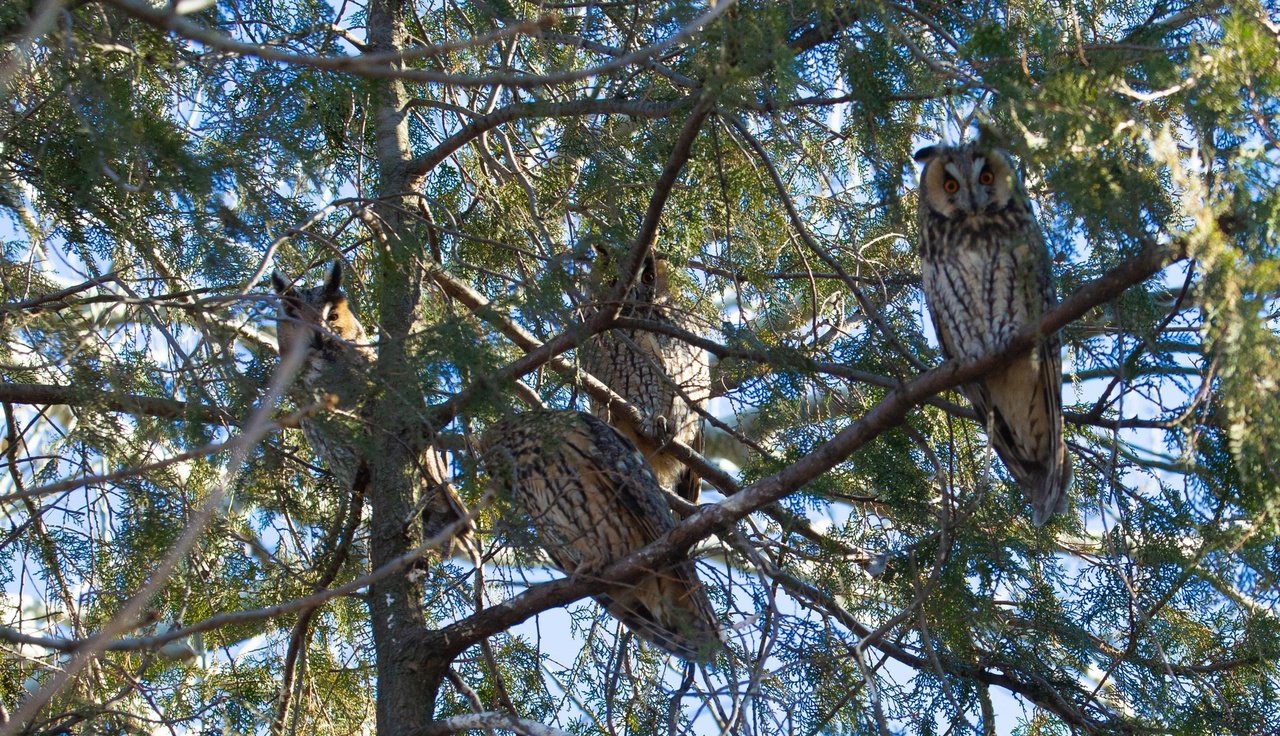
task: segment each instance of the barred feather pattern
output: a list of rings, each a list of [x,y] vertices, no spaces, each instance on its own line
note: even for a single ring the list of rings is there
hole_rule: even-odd
[[[629,423],[611,415],[607,405],[592,398],[591,413],[613,425],[638,447],[650,464],[660,486],[694,503],[699,500],[700,478],[681,461],[662,450],[665,443],[676,439],[701,453],[703,441],[702,419],[699,410],[704,409],[710,393],[710,367],[706,351],[678,338],[658,332],[632,329],[612,329],[596,336],[582,347],[582,366],[638,410],[644,417],[643,433],[656,439],[656,443],[641,436]],[[700,328],[690,313],[673,305],[667,278],[668,263],[651,255],[647,257],[638,283],[632,288],[621,306],[620,316],[668,325],[696,334]],[[599,282],[595,291],[602,296],[607,286]]]
[[[351,308],[341,288],[342,270],[339,262],[333,263],[322,285],[298,289],[279,273],[272,275],[273,287],[280,298],[277,338],[281,353],[295,346],[306,351],[293,397],[300,404],[325,403],[329,395],[337,398],[335,409],[308,417],[300,423],[303,434],[316,456],[323,462],[340,487],[351,490],[367,464],[365,459],[379,438],[371,436],[361,414],[376,356],[365,329]],[[429,446],[422,450],[415,467],[424,510],[422,517],[424,539],[434,536],[451,524],[467,517],[466,508],[448,480],[448,469],[441,452]],[[467,542],[471,527],[468,523],[451,542]],[[449,555],[451,545],[444,550]]]
[[[569,575],[591,575],[657,539],[676,524],[646,460],[623,434],[588,413],[564,410],[534,410],[505,418],[486,431],[482,442],[485,466],[494,482],[528,518],[542,546],[557,567]],[[708,661],[721,647],[717,619],[692,561],[687,559],[654,571],[628,586],[617,586],[593,597],[640,638],[669,653],[691,661]]]
[[[961,147],[933,147],[922,180],[919,228],[923,291],[943,352],[950,358],[974,358],[1002,347],[1022,325],[1036,321],[1056,302],[1047,246],[1009,160],[1003,153],[971,144]],[[1060,337],[1056,334],[1045,337],[1029,354],[1011,359],[1008,364],[961,388],[986,425],[993,448],[1028,495],[1033,509],[1033,522],[1038,526],[1066,508],[1072,468],[1062,434]]]

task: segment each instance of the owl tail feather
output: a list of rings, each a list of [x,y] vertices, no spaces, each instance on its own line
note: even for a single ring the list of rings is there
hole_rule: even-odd
[[[632,588],[596,597],[603,607],[640,638],[666,652],[692,662],[709,662],[723,646],[716,617],[704,590],[693,571],[692,562],[687,562],[642,581]]]
[[[1073,471],[1072,462],[1069,455],[1064,453],[1061,462],[1050,472],[1043,475],[1036,484],[1027,486],[1027,492],[1030,497],[1033,513],[1032,521],[1037,528],[1042,527],[1055,514],[1064,512],[1067,508],[1068,490],[1072,481]]]

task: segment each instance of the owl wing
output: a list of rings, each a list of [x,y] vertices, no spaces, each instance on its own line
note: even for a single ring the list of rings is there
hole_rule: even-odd
[[[601,605],[640,637],[663,650],[692,661],[704,661],[720,647],[717,619],[691,561],[686,559],[671,566],[656,570],[627,588],[595,596]],[[628,529],[634,546],[616,551],[611,560],[618,559],[651,542],[674,527],[675,522],[662,491],[639,451],[617,430],[591,415],[579,413],[580,421],[592,438],[593,482],[610,491],[609,510],[618,512],[618,522]]]
[[[1067,492],[1072,480],[1072,464],[1065,447],[1062,406],[1062,392],[1061,333],[1056,332],[1041,339],[1038,349],[1041,391],[1048,423],[1048,451],[1045,471],[1036,484],[1026,485],[1033,508],[1033,524],[1041,527],[1052,515],[1066,511],[1068,496]],[[1037,264],[1036,277],[1041,308],[1038,316],[1052,309],[1058,302],[1052,275],[1049,251],[1038,225],[1032,220],[1028,228],[1028,235],[1040,257]]]
[[[669,337],[666,350],[668,369],[675,387],[680,389],[671,398],[671,432],[674,438],[686,443],[700,455],[704,448],[703,420],[699,413],[705,406],[710,393],[710,365],[707,352],[697,346]],[[699,501],[701,480],[698,474],[681,463],[681,468],[673,491],[693,504]],[[689,314],[674,314],[673,322],[680,327],[691,332],[698,333],[699,327]]]
[[[1071,472],[1063,440],[1061,400],[1061,338],[1055,333],[1042,338],[1028,355],[1010,360],[1007,365],[994,371],[976,386],[967,387],[973,394],[970,399],[983,417],[990,410],[992,444],[1010,472],[1027,493],[1033,508],[1033,523],[1040,527],[1054,514],[1065,509]],[[1030,219],[1024,233],[1027,239],[1023,266],[1027,269],[1019,281],[1023,288],[1013,297],[1026,305],[1024,321],[1037,320],[1056,303],[1047,248],[1034,221]]]
[[[582,470],[606,493],[611,510],[619,512],[641,546],[651,542],[674,527],[675,523],[662,492],[642,456],[632,442],[611,426],[589,414],[577,412],[579,423],[583,430],[585,442],[577,446],[587,462]]]

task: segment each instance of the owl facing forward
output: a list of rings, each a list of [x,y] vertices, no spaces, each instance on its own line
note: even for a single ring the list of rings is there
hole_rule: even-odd
[[[343,489],[362,491],[359,485],[368,482],[367,453],[375,452],[377,441],[396,441],[375,435],[371,436],[360,414],[369,389],[369,382],[376,356],[365,329],[351,307],[342,288],[343,269],[340,261],[332,262],[321,285],[301,289],[279,272],[272,273],[272,287],[279,299],[277,338],[282,357],[292,350],[305,350],[295,397],[299,404],[321,402],[327,394],[337,398],[337,411],[310,416],[300,424],[309,445]],[[424,538],[431,538],[466,516],[466,509],[447,480],[447,464],[442,453],[430,446],[419,450],[415,471],[419,480]],[[468,544],[469,525],[465,525],[455,540]]]
[[[913,158],[924,164],[919,195],[919,245],[924,295],[945,356],[958,359],[978,357],[1000,348],[1025,324],[1037,321],[1055,302],[1049,252],[1008,154],[978,142],[957,146],[934,145],[918,150]],[[1044,337],[1035,348],[961,388],[986,426],[993,448],[1028,495],[1033,508],[1033,521],[1038,527],[1066,507],[1072,467],[1063,439],[1060,339],[1056,334]]]
[[[595,336],[582,349],[582,366],[638,410],[644,419],[643,433],[654,440],[649,440],[628,423],[610,415],[609,406],[592,398],[592,413],[610,423],[635,444],[650,463],[660,486],[694,503],[698,502],[700,478],[679,460],[662,450],[669,440],[679,440],[701,453],[703,433],[701,415],[710,393],[710,369],[706,351],[677,338],[655,331],[615,328]],[[653,322],[697,333],[698,328],[687,312],[673,303],[669,280],[670,262],[651,253],[646,256],[637,282],[623,298],[619,316]],[[601,250],[596,258],[600,273],[593,274],[594,297],[602,298],[612,291],[616,282],[606,279],[607,253]]]

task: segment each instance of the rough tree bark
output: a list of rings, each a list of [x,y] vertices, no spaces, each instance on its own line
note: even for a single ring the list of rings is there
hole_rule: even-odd
[[[381,80],[376,83],[375,132],[380,184],[371,224],[377,246],[377,294],[380,336],[374,382],[377,392],[369,404],[368,418],[379,449],[368,458],[371,476],[371,561],[374,569],[418,546],[419,525],[407,523],[415,503],[413,464],[418,453],[410,443],[391,439],[418,436],[415,424],[420,410],[416,376],[407,341],[419,302],[422,264],[408,204],[421,179],[408,171],[411,158],[405,88],[398,80]],[[447,662],[440,664],[438,672],[423,672],[421,664],[406,657],[406,643],[425,629],[421,577],[398,574],[381,579],[369,588],[369,605],[377,662],[377,729],[380,736],[397,736],[411,732],[431,721],[435,697]],[[368,36],[372,53],[393,53],[402,50],[406,34],[403,0],[373,0],[368,9]]]

